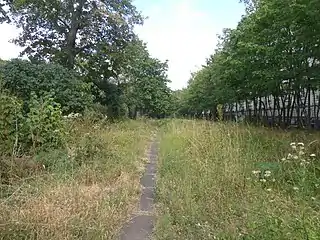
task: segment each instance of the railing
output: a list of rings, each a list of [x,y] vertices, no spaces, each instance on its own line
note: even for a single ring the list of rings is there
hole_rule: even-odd
[[[303,127],[320,129],[320,90],[311,90],[303,89],[301,91],[289,94],[278,96],[259,97],[252,100],[243,101],[236,103],[224,105],[224,120],[244,121],[260,123],[269,126],[278,126],[287,127],[291,126],[296,127]]]

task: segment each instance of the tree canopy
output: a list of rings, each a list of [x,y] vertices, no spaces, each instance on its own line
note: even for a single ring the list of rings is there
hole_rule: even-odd
[[[320,62],[319,42],[320,18],[320,2],[315,0],[286,0],[282,1],[272,0],[256,0],[254,1],[244,1],[247,7],[247,13],[239,23],[236,29],[225,29],[222,34],[216,51],[207,61],[206,65],[202,69],[195,73],[186,90],[185,99],[188,103],[190,112],[216,108],[217,104],[233,107],[235,103],[245,103],[248,109],[249,104],[253,104],[254,115],[268,115],[267,109],[271,107],[276,108],[278,112],[272,112],[273,117],[279,117],[279,121],[290,122],[293,115],[297,117],[319,118],[319,109],[317,105],[317,90],[319,90]],[[269,104],[272,99],[273,104]]]
[[[81,103],[89,100],[81,95],[81,91],[71,95],[67,93],[86,86],[90,86],[93,100],[106,106],[110,116],[118,117],[132,112],[131,116],[136,116],[137,111],[150,116],[163,116],[169,113],[171,101],[170,89],[167,85],[169,80],[166,74],[167,68],[167,62],[163,62],[150,56],[146,46],[133,31],[134,27],[143,23],[144,18],[130,0],[113,0],[109,1],[103,0],[54,0],[50,1],[28,0],[1,0],[1,20],[9,22],[22,30],[20,34],[13,42],[22,47],[21,56],[26,56],[30,62],[16,62],[8,63],[4,73],[7,87],[18,96],[25,96],[27,91],[30,95],[30,89],[37,91],[60,91],[55,97],[61,99],[72,98],[79,93],[83,98],[72,102],[85,106]],[[71,71],[68,85],[62,82]],[[74,106],[67,111],[79,111],[83,109]],[[67,101],[57,101],[62,104]],[[59,89],[58,85],[64,87]],[[20,80],[19,75],[23,76]]]

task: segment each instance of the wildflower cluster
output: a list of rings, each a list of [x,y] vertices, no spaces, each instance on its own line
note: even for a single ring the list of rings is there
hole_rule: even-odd
[[[296,143],[292,142],[290,146],[291,151],[286,157],[282,158],[280,162],[283,164],[281,168],[282,174],[277,177],[278,182],[282,182],[285,178],[285,182],[288,183],[293,184],[292,188],[295,192],[300,191],[300,188],[304,188],[308,181],[314,182],[313,170],[312,170],[315,163],[316,158],[316,154],[308,154],[305,148],[305,144],[301,142]],[[273,172],[269,169],[262,170],[261,168],[256,170],[252,171],[256,182],[260,182],[265,189],[269,192],[273,190],[269,187],[273,185],[272,183],[276,182],[275,172]]]
[[[272,172],[269,170],[256,170],[252,171],[252,173],[255,177],[256,179],[256,181],[263,183],[271,182],[275,182],[276,181],[275,178],[272,177]],[[271,191],[271,188],[268,188],[267,191]]]
[[[305,166],[304,167],[308,165],[314,160],[316,156],[315,154],[311,154],[308,156],[306,156],[306,152],[305,150],[304,143],[300,142],[298,143],[292,142],[290,145],[292,152],[288,154],[286,158],[282,158],[281,161],[285,163],[289,163],[293,161],[298,162],[301,166]]]
[[[313,192],[313,190],[318,188],[317,183],[317,177],[315,174],[316,154],[312,153],[313,154],[307,154],[304,143],[300,142],[298,143],[292,142],[290,145],[291,151],[286,157],[281,159],[281,161],[284,165],[285,172],[289,172],[290,176],[289,178],[291,183],[295,185],[291,188],[295,192],[299,192],[303,191],[304,192],[309,191]],[[316,198],[312,197],[310,198],[313,200]]]
[[[63,116],[63,118],[68,119],[75,119],[83,116],[79,113],[70,113],[69,115]]]

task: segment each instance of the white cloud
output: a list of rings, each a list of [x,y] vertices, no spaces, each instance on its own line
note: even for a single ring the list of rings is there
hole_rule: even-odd
[[[202,11],[196,10],[191,1],[182,1],[168,1],[168,4],[156,5],[144,11],[145,15],[149,16],[144,25],[136,28],[136,31],[142,39],[148,43],[148,49],[153,56],[163,60],[169,59],[169,69],[168,74],[171,81],[171,87],[174,89],[185,87],[190,76],[190,73],[205,63],[205,59],[213,52],[217,42],[217,34],[221,29],[212,24],[209,14]]]

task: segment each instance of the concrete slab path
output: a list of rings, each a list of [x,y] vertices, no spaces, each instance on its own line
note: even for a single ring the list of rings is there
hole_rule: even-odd
[[[138,211],[134,212],[131,219],[123,228],[120,235],[120,240],[146,240],[150,239],[154,228],[155,223],[154,206],[155,188],[157,167],[158,151],[158,146],[159,144],[155,135],[152,141],[150,149],[148,153],[148,157],[149,161],[146,165],[144,175],[141,177],[140,182],[142,186],[142,192],[140,198],[139,204]]]

